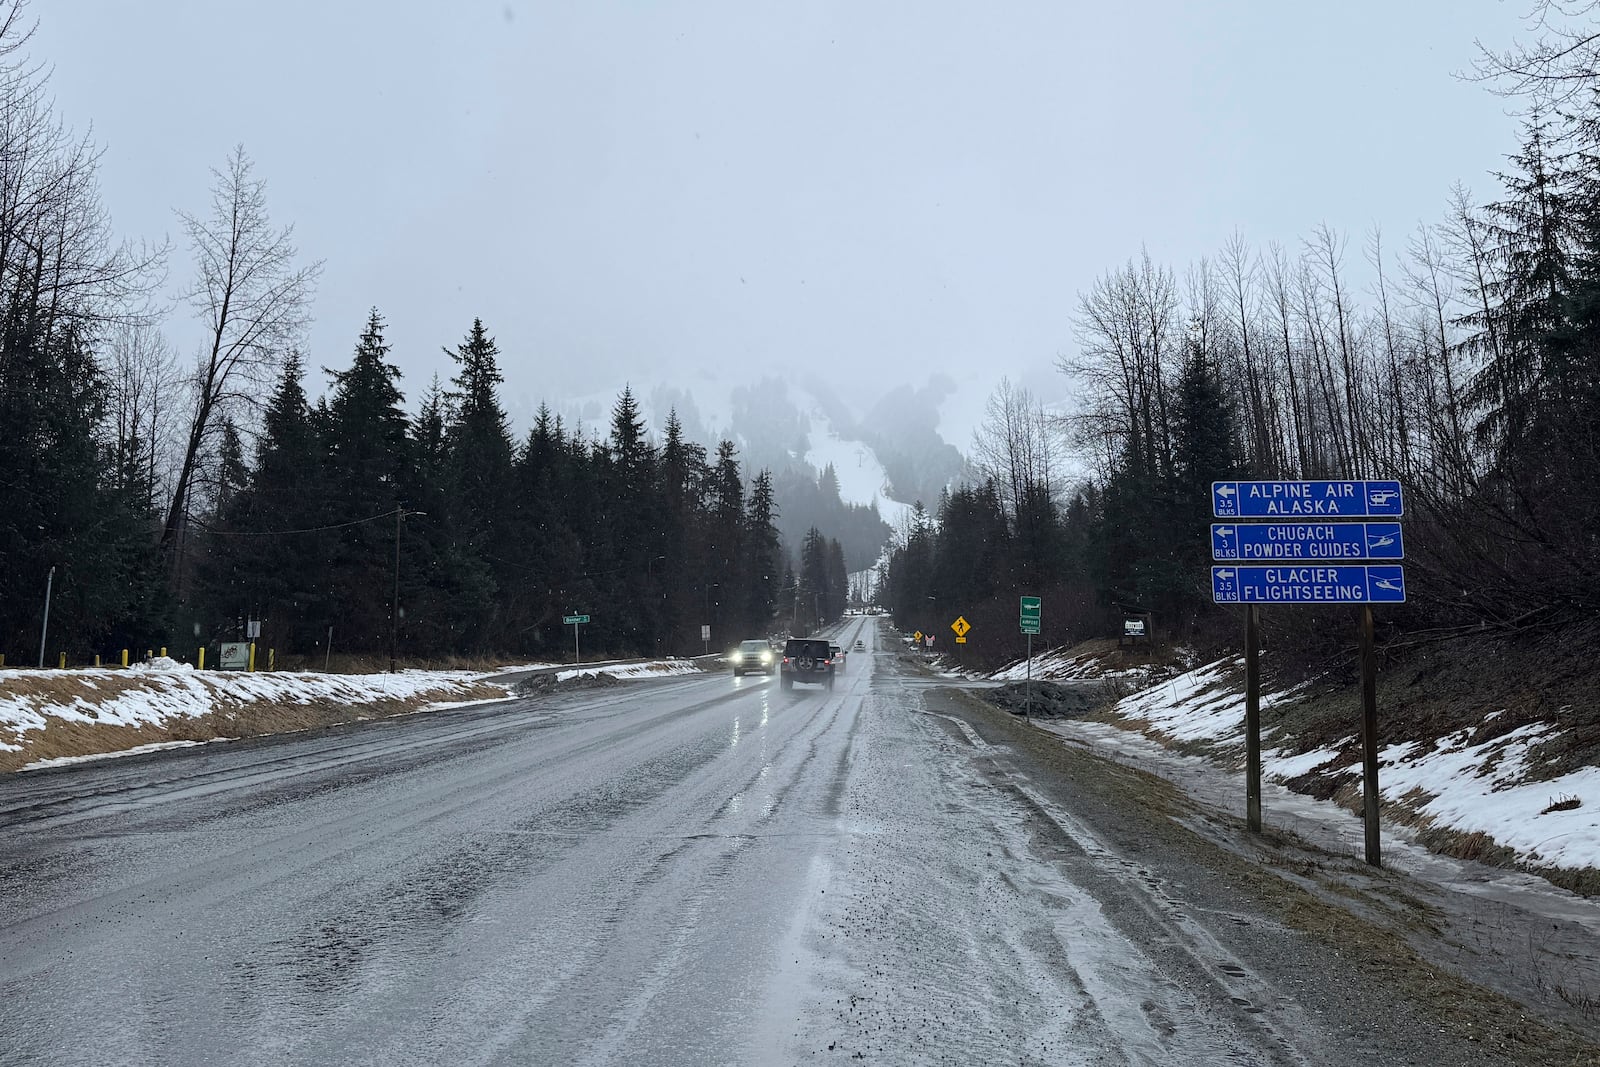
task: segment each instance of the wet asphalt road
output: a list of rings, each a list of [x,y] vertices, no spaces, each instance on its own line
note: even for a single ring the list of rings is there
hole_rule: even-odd
[[[1293,930],[1242,910],[1210,872],[1128,857],[1151,844],[1127,820],[1153,819],[1099,793],[1074,798],[1072,775],[1040,769],[881,648],[875,619],[854,619],[840,634],[873,650],[851,656],[834,693],[721,674],[443,711],[300,736],[222,744],[0,780],[0,1064],[755,1064],[800,1062],[1118,1064],[1472,1062],[1429,1040],[1430,1021],[1410,1016],[1375,1038],[1348,970]]]

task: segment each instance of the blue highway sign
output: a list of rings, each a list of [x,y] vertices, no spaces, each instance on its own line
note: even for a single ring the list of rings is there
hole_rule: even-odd
[[[1399,481],[1232,481],[1212,483],[1214,518],[1283,518],[1287,517],[1398,518],[1403,514],[1403,500]]]
[[[1401,524],[1397,522],[1271,522],[1267,523],[1215,523],[1211,525],[1213,559],[1251,561],[1280,560],[1323,560],[1404,559]]]
[[[1213,597],[1215,603],[1313,604],[1318,603],[1398,603],[1406,600],[1402,566],[1397,565],[1225,565],[1212,567]]]

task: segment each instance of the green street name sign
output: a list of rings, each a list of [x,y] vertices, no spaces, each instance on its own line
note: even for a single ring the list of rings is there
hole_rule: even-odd
[[[589,614],[582,614],[580,615],[573,615],[565,616],[563,620],[564,624],[568,625],[587,624],[592,620]]]

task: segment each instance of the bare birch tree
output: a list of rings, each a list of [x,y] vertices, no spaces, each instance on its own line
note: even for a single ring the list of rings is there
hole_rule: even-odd
[[[21,313],[46,334],[68,325],[87,340],[109,324],[139,319],[149,311],[148,298],[160,283],[165,250],[116,241],[97,186],[100,149],[86,137],[73,136],[55,115],[49,99],[46,70],[27,61],[23,51],[33,32],[25,17],[26,0],[0,0],[0,293],[14,311]]]
[[[321,264],[297,265],[297,251],[292,242],[293,227],[274,228],[267,212],[264,181],[253,176],[253,165],[241,144],[214,174],[211,206],[204,215],[179,214],[195,257],[195,277],[185,296],[206,326],[206,340],[192,377],[192,412],[161,540],[170,564],[176,566],[177,546],[187,516],[198,464],[221,417],[237,404],[249,402],[252,390],[270,377],[308,321],[309,304]]]
[[[117,483],[125,490],[147,494],[146,503],[153,507],[170,478],[175,448],[172,415],[178,403],[181,380],[175,355],[162,334],[148,323],[136,322],[121,324],[105,344],[102,365],[109,389],[108,417]]]
[[[1004,378],[987,401],[985,420],[974,433],[973,450],[975,465],[985,478],[993,480],[1000,488],[1005,511],[1014,519],[1025,514],[1030,502],[1041,497],[1052,498],[1056,492],[1055,475],[1060,463],[1059,442],[1052,428],[1052,421],[1031,392]]]
[[[1505,50],[1495,50],[1477,40],[1479,55],[1472,71],[1476,80],[1493,83],[1494,91],[1507,96],[1529,96],[1545,102],[1563,103],[1592,89],[1600,77],[1600,29],[1582,17],[1600,10],[1600,0],[1533,0],[1526,22],[1538,36],[1530,43],[1519,43]]]

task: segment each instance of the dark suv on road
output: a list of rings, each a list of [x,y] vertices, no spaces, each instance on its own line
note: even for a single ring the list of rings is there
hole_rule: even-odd
[[[832,657],[830,643],[824,639],[791,639],[786,642],[780,667],[781,687],[788,690],[797,682],[816,684],[824,684],[831,690],[834,684],[835,665]]]

